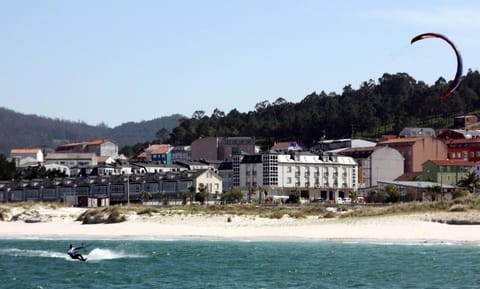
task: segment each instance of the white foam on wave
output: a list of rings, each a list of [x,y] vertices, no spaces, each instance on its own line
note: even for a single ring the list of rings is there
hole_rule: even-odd
[[[0,255],[5,255],[17,257],[29,257],[52,258],[57,258],[76,261],[71,259],[66,252],[60,252],[44,250],[36,250],[13,248],[6,248],[4,249],[0,249]],[[90,253],[81,254],[90,261],[111,260],[115,259],[128,258],[143,258],[147,256],[133,254],[129,254],[122,251],[118,251],[107,249],[94,248]]]
[[[125,258],[143,258],[147,256],[126,253],[123,251],[119,251],[107,249],[95,248],[88,254],[83,256],[85,257],[90,261],[109,260]]]
[[[0,249],[0,255],[5,255],[23,257],[37,257],[52,258],[56,258],[69,259],[69,256],[65,253],[58,252],[45,250],[35,250],[25,249],[11,248],[8,248],[4,249]]]

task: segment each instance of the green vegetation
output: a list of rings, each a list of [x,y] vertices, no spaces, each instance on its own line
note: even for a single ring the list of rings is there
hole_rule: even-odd
[[[351,205],[331,206],[323,204],[294,204],[272,205],[246,204],[200,205],[166,206],[153,207],[144,205],[128,206],[115,206],[87,209],[75,219],[83,224],[116,223],[127,221],[128,217],[136,215],[148,217],[155,216],[167,216],[178,215],[187,216],[191,215],[216,216],[227,216],[227,222],[232,222],[232,216],[243,216],[257,218],[281,219],[287,217],[298,219],[312,218],[323,219],[339,218],[343,219],[382,216],[431,213],[446,213],[444,218],[432,221],[456,224],[473,224],[480,221],[477,217],[466,216],[471,212],[480,212],[480,196],[473,194],[469,194],[463,197],[447,201],[434,201],[387,204]],[[46,207],[54,209],[66,206],[60,203],[46,203],[25,202],[21,203],[6,203],[0,204],[0,221],[45,221],[40,214],[38,207]],[[464,219],[459,219],[456,213],[463,213],[467,214]],[[14,211],[14,207],[23,209]]]
[[[14,178],[16,174],[16,167],[14,162],[12,161],[7,160],[6,156],[2,154],[0,154],[0,180],[10,180]]]
[[[430,127],[437,129],[450,127],[453,123],[453,117],[469,113],[478,115],[480,110],[480,72],[468,70],[458,90],[445,100],[440,101],[439,96],[448,84],[442,77],[432,87],[421,81],[417,81],[405,73],[390,74],[386,73],[376,81],[371,79],[362,83],[358,89],[353,89],[351,85],[346,85],[341,93],[313,92],[305,97],[298,103],[289,102],[280,97],[271,103],[267,100],[257,103],[252,111],[242,113],[235,109],[227,113],[215,109],[209,117],[204,111],[195,111],[191,118],[176,115],[137,123],[129,122],[114,128],[109,128],[104,125],[91,126],[83,123],[22,114],[0,107],[0,118],[2,122],[0,134],[7,137],[0,138],[0,153],[8,154],[11,148],[18,147],[46,146],[52,148],[67,142],[100,138],[110,138],[120,145],[122,153],[129,157],[135,156],[151,143],[167,142],[173,145],[188,145],[201,136],[255,136],[259,145],[265,148],[271,146],[274,141],[295,140],[309,146],[324,136],[329,139],[352,137],[377,138],[384,134],[397,134],[403,127],[410,126]]]
[[[80,140],[90,140],[102,138],[111,139],[118,143],[120,147],[146,142],[146,140],[155,140],[158,131],[163,128],[169,131],[176,127],[178,122],[183,116],[177,114],[166,117],[157,118],[149,121],[142,121],[138,123],[128,122],[114,128],[110,128],[102,124],[95,126],[89,125],[80,121],[72,121],[43,117],[35,115],[27,115],[4,108],[0,108],[0,118],[2,122],[0,129],[0,133],[3,137],[0,138],[0,153],[7,155],[10,153],[10,149],[15,148],[48,147],[55,148],[59,145]],[[128,148],[123,152],[128,156],[134,156],[134,151]]]
[[[89,224],[110,223],[117,223],[122,222],[127,220],[126,213],[125,209],[118,206],[111,206],[111,207],[88,209],[77,218],[76,221],[80,221],[84,224]]]
[[[432,87],[421,81],[417,81],[405,73],[389,74],[385,73],[377,82],[371,80],[364,82],[357,91],[349,85],[344,87],[342,94],[319,92],[313,92],[298,103],[292,103],[280,98],[273,102],[263,101],[257,104],[254,111],[242,113],[234,109],[228,113],[222,113],[217,110],[209,117],[202,111],[196,111],[190,119],[184,118],[170,135],[170,144],[189,144],[199,137],[216,136],[255,136],[258,143],[264,148],[271,146],[274,141],[295,140],[309,146],[324,136],[329,139],[352,137],[377,138],[384,134],[397,134],[403,128],[407,126],[431,127],[435,129],[448,128],[452,125],[455,116],[478,111],[480,107],[480,73],[476,71],[469,71],[463,80],[459,89],[446,99],[442,101],[438,98],[448,83],[441,77]]]

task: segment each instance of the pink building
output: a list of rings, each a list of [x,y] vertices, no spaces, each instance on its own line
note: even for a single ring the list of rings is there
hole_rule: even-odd
[[[405,173],[422,172],[422,164],[428,160],[442,160],[447,159],[447,151],[448,153],[447,145],[442,141],[433,137],[415,137],[411,138],[392,138],[378,143],[379,146],[387,146],[398,150],[404,158],[404,167]]]

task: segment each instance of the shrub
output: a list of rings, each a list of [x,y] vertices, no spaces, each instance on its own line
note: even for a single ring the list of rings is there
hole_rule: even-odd
[[[118,223],[126,221],[126,216],[119,211],[113,211],[109,216],[108,214],[107,220],[106,218],[105,223],[109,224],[110,223]]]
[[[289,213],[289,216],[296,219],[305,219],[306,217],[306,216],[303,212],[299,211],[297,211]]]
[[[336,216],[337,215],[333,212],[331,211],[327,211],[323,214],[323,218],[335,218]]]
[[[451,206],[449,210],[451,212],[463,212],[468,211],[468,207],[466,205],[460,204],[456,204],[452,206]]]
[[[272,212],[269,216],[269,218],[274,219],[279,219],[283,218],[284,214],[284,212],[282,211],[276,211]]]
[[[146,208],[141,208],[137,211],[137,215],[142,215],[149,214],[147,215],[151,216],[156,213],[159,213],[160,211],[158,209],[150,207],[144,207]]]
[[[80,215],[76,220],[82,222],[82,224],[89,224],[110,223],[116,223],[126,221],[126,216],[122,212],[122,210],[118,207],[109,207],[101,209],[89,209]]]
[[[10,210],[9,208],[1,207],[0,208],[0,221],[3,221],[8,220],[10,214]]]

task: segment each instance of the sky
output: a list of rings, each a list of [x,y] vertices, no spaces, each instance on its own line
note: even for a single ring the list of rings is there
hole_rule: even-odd
[[[453,49],[440,39],[429,39],[410,44],[412,38],[421,33],[432,32],[443,34],[453,41],[461,51],[465,73],[480,68],[480,1],[404,0],[321,1],[317,0],[239,0],[103,1],[0,0],[0,106],[22,113],[97,125],[101,123],[114,127],[127,122],[138,122],[179,113],[190,118],[195,111],[202,110],[209,116],[216,108],[228,114],[233,108],[243,113],[254,110],[257,103],[267,100],[271,103],[280,98],[296,103],[312,92],[341,93],[347,84],[357,90],[362,83],[371,79],[378,83],[383,74],[405,72],[417,80],[431,85],[440,77],[450,80],[455,76],[456,64]]]

